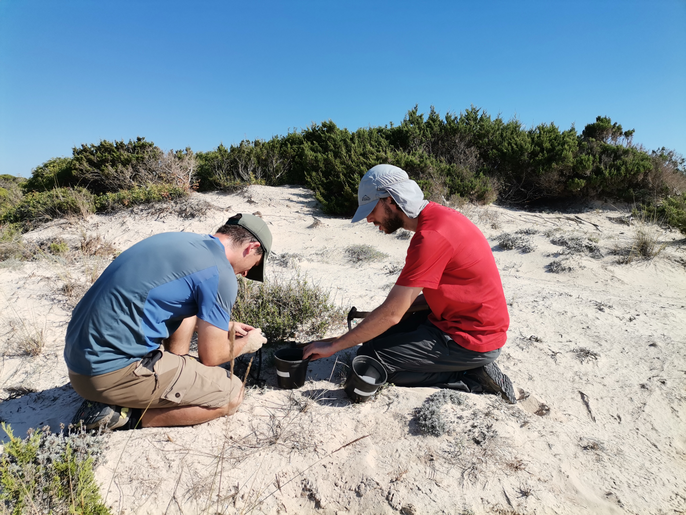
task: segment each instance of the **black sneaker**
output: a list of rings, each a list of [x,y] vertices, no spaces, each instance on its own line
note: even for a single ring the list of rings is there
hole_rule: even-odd
[[[110,430],[123,429],[131,420],[129,415],[130,409],[86,400],[81,405],[78,409],[71,422],[73,426],[78,427],[81,423],[84,429],[89,430],[101,428]]]
[[[467,375],[477,380],[482,386],[485,391],[490,393],[499,394],[507,402],[513,404],[517,402],[513,386],[508,376],[501,371],[494,361],[485,366],[466,371]]]

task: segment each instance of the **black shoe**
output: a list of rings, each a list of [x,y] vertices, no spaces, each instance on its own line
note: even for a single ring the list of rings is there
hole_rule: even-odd
[[[85,430],[91,430],[100,428],[112,430],[121,429],[128,429],[127,425],[131,421],[130,414],[131,409],[86,400],[81,404],[73,418],[71,424],[77,428],[81,424]]]
[[[490,393],[499,394],[507,402],[513,404],[517,402],[516,397],[512,383],[508,377],[499,368],[494,361],[485,366],[466,371],[466,375],[475,379],[480,383],[485,391]]]

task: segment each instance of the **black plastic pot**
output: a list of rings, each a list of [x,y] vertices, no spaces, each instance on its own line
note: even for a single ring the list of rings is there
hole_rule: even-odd
[[[347,377],[344,387],[346,393],[353,402],[366,402],[387,380],[387,373],[383,366],[376,360],[368,356],[358,356],[353,359],[352,365]]]
[[[303,360],[303,350],[298,348],[285,348],[277,351],[274,353],[277,374],[278,386],[284,389],[296,389],[304,385],[309,363],[309,359]]]

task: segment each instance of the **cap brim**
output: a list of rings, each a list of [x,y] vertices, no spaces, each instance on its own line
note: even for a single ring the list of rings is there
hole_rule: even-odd
[[[253,280],[261,282],[264,282],[264,268],[265,262],[268,254],[264,253],[262,258],[259,263],[251,268],[246,275],[247,279]]]
[[[355,223],[367,217],[371,213],[378,203],[378,198],[377,200],[369,202],[365,204],[359,206],[352,219],[350,223]]]

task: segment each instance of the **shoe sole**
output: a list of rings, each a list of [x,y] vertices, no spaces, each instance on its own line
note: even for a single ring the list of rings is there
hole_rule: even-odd
[[[501,371],[495,362],[489,364],[484,366],[483,369],[484,373],[480,375],[485,384],[484,384],[490,391],[492,393],[500,394],[503,399],[509,403],[513,404],[517,402],[516,397],[512,383],[508,376]]]

